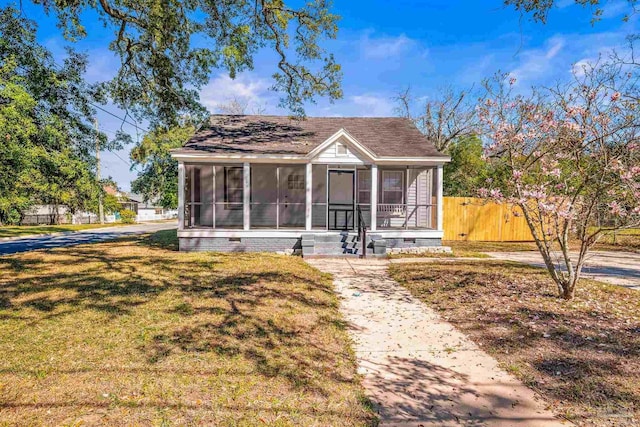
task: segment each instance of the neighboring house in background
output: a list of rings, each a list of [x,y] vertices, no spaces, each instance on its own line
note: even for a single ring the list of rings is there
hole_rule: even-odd
[[[126,192],[115,189],[112,187],[105,187],[105,191],[110,194],[116,196],[123,210],[127,209],[136,213],[136,219],[138,222],[154,220],[158,220],[176,218],[178,213],[176,209],[167,209],[152,202],[145,202],[143,196],[138,194]],[[119,215],[115,215],[115,219],[119,217]]]
[[[59,206],[44,204],[38,204],[30,207],[23,215],[20,225],[44,225],[67,224],[90,224],[99,222],[98,216],[89,212],[77,212],[72,215],[66,205],[59,205]]]
[[[145,202],[143,196],[135,193],[127,193],[131,204],[135,204],[135,209],[130,209],[137,213],[137,220],[140,221],[157,220],[162,219],[177,218],[177,209],[167,209],[151,201]]]
[[[407,118],[308,118],[301,120],[278,116],[237,116],[216,115],[181,148],[172,150],[172,155],[179,163],[179,250],[256,251],[285,251],[302,250],[303,255],[342,254],[361,254],[358,229],[368,228],[367,252],[380,254],[391,248],[440,246],[443,235],[442,189],[443,165],[450,158],[438,151]]]
[[[130,210],[137,213],[138,201],[130,197],[129,193],[120,190],[111,186],[105,186],[104,189],[106,193],[112,195],[116,197],[120,205],[122,210]]]

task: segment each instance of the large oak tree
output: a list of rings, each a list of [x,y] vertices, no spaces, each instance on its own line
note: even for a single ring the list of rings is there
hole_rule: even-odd
[[[281,104],[296,114],[304,114],[303,105],[317,96],[327,96],[334,100],[342,96],[340,87],[341,71],[333,56],[321,47],[321,40],[336,38],[338,17],[330,12],[329,0],[309,0],[298,8],[282,0],[185,0],[32,0],[42,5],[47,13],[57,16],[61,30],[68,40],[76,40],[87,35],[84,18],[97,16],[104,26],[114,31],[108,47],[119,56],[121,62],[116,76],[108,85],[111,96],[118,105],[148,119],[154,124],[161,124],[167,127],[177,124],[181,116],[202,113],[203,109],[198,103],[198,89],[209,80],[210,74],[214,69],[226,70],[233,79],[241,71],[253,69],[255,52],[264,47],[272,49],[277,55],[277,71],[274,75],[274,89],[283,92]]]

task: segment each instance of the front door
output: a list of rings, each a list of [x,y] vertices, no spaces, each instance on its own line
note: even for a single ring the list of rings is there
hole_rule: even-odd
[[[355,220],[355,171],[337,170],[329,170],[328,181],[329,185],[328,198],[329,229],[334,230],[350,230],[354,229]]]

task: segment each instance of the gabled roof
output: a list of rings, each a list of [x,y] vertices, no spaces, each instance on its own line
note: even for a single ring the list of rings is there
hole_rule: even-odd
[[[437,151],[433,144],[419,131],[410,119],[395,117],[310,117],[300,120],[285,116],[239,115],[212,115],[208,125],[203,126],[181,149],[171,150],[174,155],[188,154],[253,155],[306,155],[342,129],[348,133],[377,157],[404,157],[411,158],[436,157],[449,158]]]

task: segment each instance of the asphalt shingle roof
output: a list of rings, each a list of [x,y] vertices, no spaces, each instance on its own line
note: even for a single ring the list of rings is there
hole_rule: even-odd
[[[212,115],[208,125],[204,126],[181,148],[173,151],[174,154],[208,153],[215,154],[307,154],[338,131],[344,129],[378,157],[447,157],[436,150],[432,143],[418,130],[410,119],[397,117],[310,117],[300,120],[284,116],[244,115]]]

